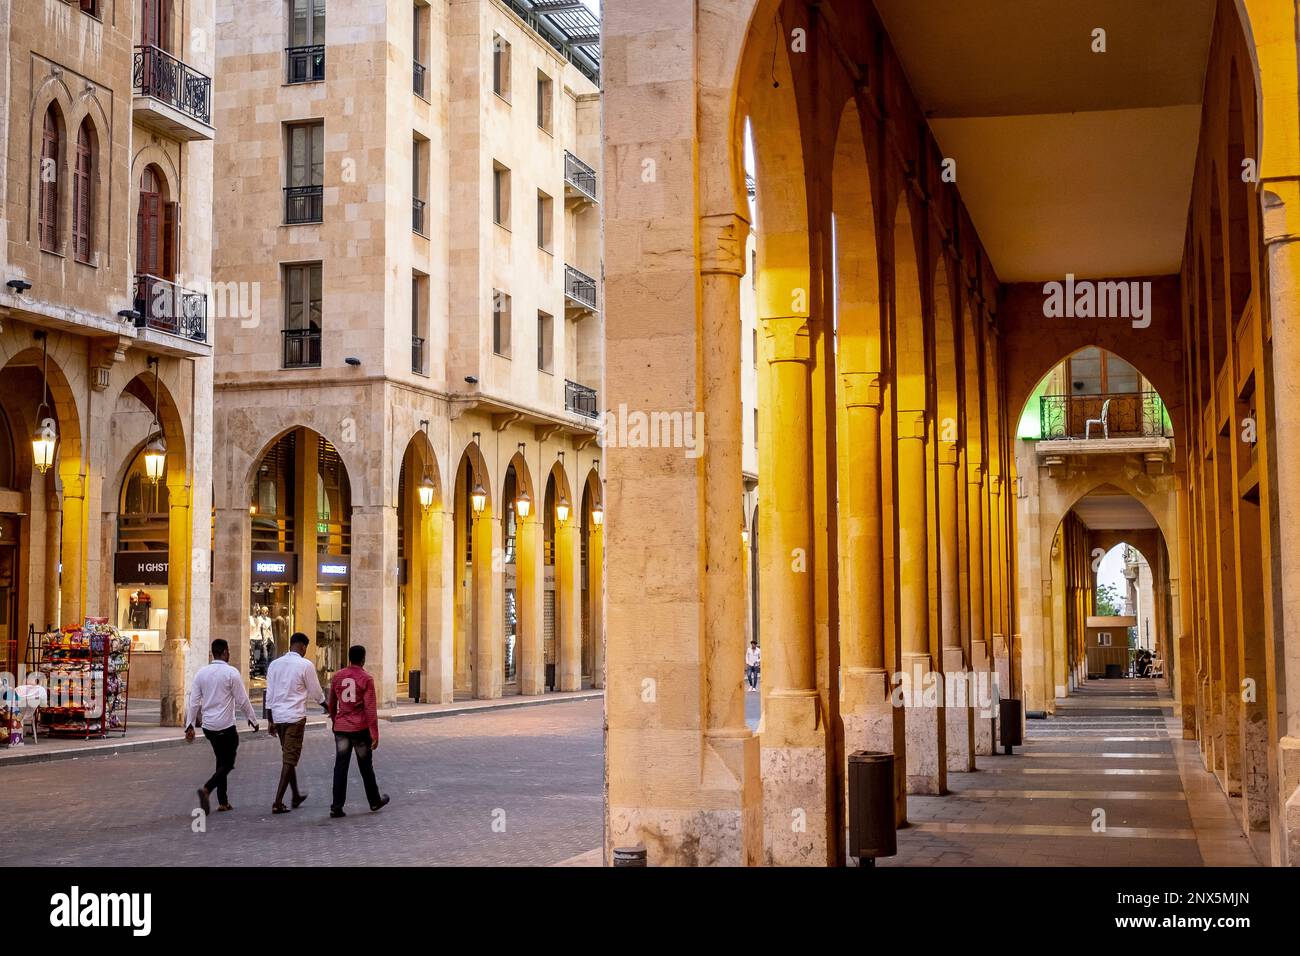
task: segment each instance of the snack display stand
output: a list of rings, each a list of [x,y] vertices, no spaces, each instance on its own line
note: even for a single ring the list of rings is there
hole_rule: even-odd
[[[35,668],[49,691],[50,705],[40,710],[40,733],[58,736],[103,737],[110,733],[126,733],[129,695],[128,688],[131,642],[104,618],[87,618],[84,624],[34,636],[28,659],[36,661]]]

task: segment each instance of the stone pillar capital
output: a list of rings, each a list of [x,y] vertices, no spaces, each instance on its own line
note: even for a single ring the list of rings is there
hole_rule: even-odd
[[[957,441],[941,440],[938,444],[938,465],[943,466],[956,467],[959,460],[959,450]]]
[[[988,477],[989,490],[992,495],[996,496],[1000,496],[1001,492],[1002,476],[990,474]]]
[[[973,486],[982,486],[984,482],[984,468],[979,462],[974,464],[968,464],[968,483]]]
[[[705,275],[727,275],[739,278],[746,273],[745,251],[750,227],[748,221],[735,212],[700,217],[700,274]]]
[[[771,364],[786,362],[808,363],[811,357],[810,346],[809,321],[806,315],[766,317],[762,319],[766,336],[772,341],[769,350]]]
[[[61,474],[60,479],[62,487],[62,496],[63,500],[72,499],[84,499],[86,493],[85,486],[85,476],[78,473],[71,474]]]
[[[845,396],[846,408],[865,407],[879,409],[882,403],[881,390],[881,377],[878,372],[845,372],[840,374]]]
[[[168,504],[170,509],[188,509],[190,505],[191,490],[189,486],[185,484],[176,484],[178,485],[168,487]]]
[[[920,410],[898,410],[897,415],[897,427],[896,434],[899,441],[907,439],[915,439],[924,441],[926,437],[926,415],[924,409]]]

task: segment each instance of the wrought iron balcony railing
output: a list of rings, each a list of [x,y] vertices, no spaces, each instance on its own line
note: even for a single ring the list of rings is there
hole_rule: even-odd
[[[595,170],[572,153],[566,150],[565,155],[565,181],[591,200],[596,202],[597,196],[597,179]]]
[[[427,72],[426,66],[418,61],[413,61],[413,92],[423,98],[427,98],[426,86]]]
[[[426,374],[424,353],[425,349],[425,339],[422,337],[412,336],[411,368],[414,373]]]
[[[1155,391],[1097,394],[1045,395],[1040,398],[1040,433],[1042,439],[1086,438],[1086,422],[1101,420],[1103,407],[1108,401],[1106,429],[1093,425],[1092,437],[1167,437],[1163,403]]]
[[[597,309],[597,295],[595,279],[572,266],[565,264],[565,292],[566,296],[593,310]]]
[[[286,47],[287,83],[291,84],[324,81],[325,48],[323,44]]]
[[[207,325],[208,303],[207,296],[203,293],[186,289],[170,281],[149,274],[138,274],[135,278],[134,308],[137,314],[136,326],[164,332],[194,341],[207,342]]]
[[[285,211],[284,218],[285,224],[300,224],[319,223],[323,221],[323,186],[293,186],[285,188]]]
[[[425,200],[417,198],[413,198],[413,230],[420,235],[426,235],[426,217],[425,213],[427,204]]]
[[[133,61],[132,87],[133,93],[154,98],[205,124],[210,126],[211,112],[211,79],[193,69],[170,54],[153,45],[135,46]]]
[[[598,407],[596,390],[566,379],[565,384],[565,410],[590,418],[599,418],[600,413]]]
[[[298,368],[319,368],[321,363],[321,331],[315,328],[305,329],[283,329],[283,367],[287,369]]]

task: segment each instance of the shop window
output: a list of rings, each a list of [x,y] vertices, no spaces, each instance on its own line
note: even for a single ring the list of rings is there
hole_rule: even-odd
[[[165,480],[154,482],[146,475],[143,448],[134,458],[125,476],[120,490],[117,525],[117,550],[114,561],[114,580],[116,600],[116,624],[125,635],[132,638],[134,650],[159,651],[166,633],[169,562],[169,491]]]

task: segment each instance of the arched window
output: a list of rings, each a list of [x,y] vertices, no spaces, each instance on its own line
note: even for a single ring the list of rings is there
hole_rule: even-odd
[[[88,117],[82,124],[78,132],[74,173],[74,198],[73,219],[74,253],[77,260],[84,263],[91,263],[94,239],[94,189],[96,154],[95,133]]]
[[[4,411],[0,408],[0,488],[15,488],[16,466],[16,453],[12,435],[7,416]]]
[[[147,551],[162,552],[168,550],[169,493],[166,481],[153,482],[147,477],[143,449],[136,454],[123,480],[120,492],[118,516],[118,551]]]
[[[167,200],[165,181],[156,166],[149,165],[141,175],[137,219],[137,250],[136,271],[137,275],[150,275],[174,282],[176,272],[177,229],[179,214],[178,204]]]
[[[38,229],[40,246],[43,251],[59,252],[59,230],[58,226],[59,204],[59,158],[61,150],[61,121],[57,106],[52,102],[46,112],[43,125],[38,197]]]

